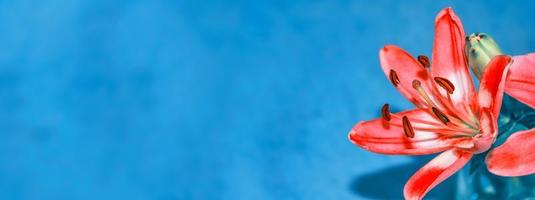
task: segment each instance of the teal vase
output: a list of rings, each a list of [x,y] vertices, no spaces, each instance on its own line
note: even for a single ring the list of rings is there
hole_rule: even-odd
[[[535,175],[530,175],[519,177],[504,177],[491,174],[487,169],[485,162],[485,157],[487,153],[483,153],[474,156],[471,160],[457,175],[456,199],[461,200],[491,200],[512,199],[517,200],[531,199],[535,200]],[[513,133],[517,131],[529,129],[535,127],[535,110],[510,97],[505,94],[499,119],[499,134],[496,142],[493,147],[499,146]]]

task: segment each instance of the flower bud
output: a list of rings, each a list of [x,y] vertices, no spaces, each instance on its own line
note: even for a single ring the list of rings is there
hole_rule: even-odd
[[[485,69],[487,64],[496,56],[502,54],[501,50],[493,39],[488,34],[482,33],[474,33],[466,37],[466,43],[465,48],[466,54],[468,58],[468,62],[473,72],[479,80],[480,79]]]

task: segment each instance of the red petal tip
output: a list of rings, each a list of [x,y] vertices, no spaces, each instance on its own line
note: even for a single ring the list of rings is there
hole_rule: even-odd
[[[443,9],[436,15],[435,22],[440,20],[441,18],[445,17],[449,17],[453,20],[459,20],[459,19],[451,7],[447,7]]]
[[[381,48],[380,52],[388,52],[390,49],[395,48],[400,48],[394,45],[386,45],[384,46],[382,47],[384,48]]]

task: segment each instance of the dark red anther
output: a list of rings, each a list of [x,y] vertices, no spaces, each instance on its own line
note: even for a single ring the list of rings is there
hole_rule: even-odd
[[[419,55],[417,58],[418,61],[426,68],[430,68],[431,64],[430,65],[430,61],[428,57],[424,55]]]
[[[394,70],[391,69],[389,74],[389,78],[392,84],[396,87],[397,87],[400,82],[399,78],[397,74]]]
[[[437,118],[445,124],[448,124],[446,123],[450,122],[449,118],[443,113],[438,109],[434,107],[432,107],[432,110],[435,115],[436,117],[437,115]]]
[[[381,114],[383,119],[387,121],[390,121],[391,120],[391,116],[389,106],[389,104],[384,104],[382,108],[381,109]]]
[[[414,131],[414,130],[409,120],[406,116],[403,116],[402,120],[404,133],[406,137],[411,138],[413,138],[415,134]]]
[[[452,82],[445,78],[439,77],[434,77],[434,81],[440,86],[446,90],[449,94],[453,94],[455,87]]]

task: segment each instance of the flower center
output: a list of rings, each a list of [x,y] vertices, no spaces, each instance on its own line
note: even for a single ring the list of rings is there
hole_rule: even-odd
[[[422,73],[426,73],[424,80],[412,80],[412,86],[416,91],[418,95],[424,102],[416,106],[426,110],[443,124],[444,128],[440,124],[433,125],[433,129],[443,134],[455,137],[473,137],[481,132],[478,123],[471,110],[467,112],[472,116],[463,116],[462,112],[458,111],[450,96],[455,92],[455,85],[447,79],[442,77],[433,77],[429,73],[430,64],[429,59],[425,56],[418,56],[418,60],[425,69]],[[384,120],[388,122],[394,117],[401,117],[401,119],[405,136],[409,138],[413,138],[415,132],[410,120],[407,116],[397,116],[391,113],[390,112],[389,104],[385,104],[381,109],[381,115]],[[390,82],[396,87],[399,85],[400,81],[398,74],[393,70],[391,68],[389,75]],[[418,121],[416,129],[421,129],[420,124],[425,122]],[[422,83],[424,83],[429,87],[424,88]],[[446,92],[439,92],[440,89]],[[424,128],[428,130],[430,128]]]
[[[470,131],[479,130],[476,125],[474,125],[468,121],[460,117],[456,114],[455,109],[450,105],[453,105],[450,96],[455,91],[455,87],[452,82],[445,78],[441,77],[434,77],[433,79],[435,83],[447,92],[447,102],[441,97],[434,96],[430,96],[422,86],[421,81],[417,80],[413,80],[412,86],[425,101],[427,103],[427,107],[436,118],[446,125],[451,128],[460,129],[464,131]],[[431,94],[441,94],[437,92]],[[444,111],[451,111],[449,112],[442,112]]]

